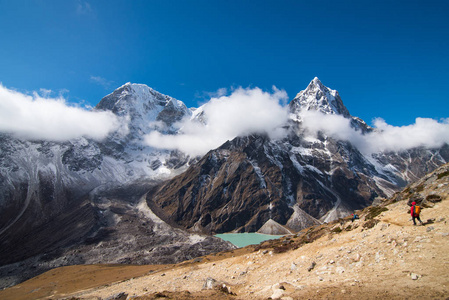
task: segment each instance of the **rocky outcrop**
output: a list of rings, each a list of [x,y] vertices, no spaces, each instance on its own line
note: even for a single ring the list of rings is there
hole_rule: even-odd
[[[191,166],[187,171],[152,190],[147,197],[148,202],[160,208],[165,218],[186,228],[197,231],[219,233],[234,231],[241,232],[255,232],[271,218],[283,226],[290,220],[290,224],[296,229],[304,228],[320,219],[324,220],[348,214],[352,211],[369,205],[376,197],[385,195],[372,179],[375,176],[383,178],[363,157],[357,150],[346,143],[338,142],[329,138],[323,139],[321,147],[309,152],[310,142],[293,137],[282,141],[272,141],[265,136],[254,135],[243,138],[237,138],[226,143],[216,150],[211,151],[196,164]],[[294,205],[303,211],[301,219],[298,211],[294,216]]]
[[[163,211],[166,218],[186,228],[207,232],[219,232],[240,231],[253,232],[259,229],[270,217],[285,224],[291,213],[287,203],[280,200],[283,194],[282,183],[278,179],[282,170],[277,166],[270,164],[267,156],[260,161],[252,160],[248,153],[255,153],[253,146],[261,146],[268,141],[266,137],[251,137],[234,140],[238,145],[227,143],[218,149],[210,152],[196,164],[192,166],[184,173],[150,191],[147,198],[151,205],[156,205]],[[257,141],[255,145],[248,141]]]
[[[270,219],[256,232],[258,233],[272,235],[283,235],[292,234],[292,232],[272,219]]]
[[[287,227],[294,231],[299,231],[305,228],[307,228],[316,225],[322,224],[322,222],[314,218],[310,215],[303,211],[297,204],[293,206],[294,212],[291,216],[289,220],[287,221],[286,226]]]

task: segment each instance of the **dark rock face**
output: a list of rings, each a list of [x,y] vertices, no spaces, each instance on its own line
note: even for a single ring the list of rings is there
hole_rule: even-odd
[[[165,106],[163,110],[159,113],[156,119],[158,121],[162,121],[169,126],[170,126],[174,123],[181,120],[185,115],[185,112],[180,110],[176,108],[173,102],[174,101],[169,101]]]
[[[314,219],[326,220],[328,212],[334,209],[336,216],[367,206],[378,196],[385,196],[384,192],[372,181],[372,176],[380,176],[352,145],[326,139],[326,151],[303,153],[309,146],[306,141],[297,140],[292,142],[288,140],[274,142],[263,136],[251,136],[243,138],[237,138],[210,152],[184,173],[152,190],[147,197],[148,202],[159,207],[164,213],[167,219],[191,230],[218,233],[233,231],[257,231],[269,218],[285,226],[293,214],[295,204]],[[302,147],[300,151],[293,147],[294,143]],[[304,227],[296,225],[296,230]]]
[[[74,171],[82,171],[80,170],[92,171],[96,169],[100,166],[102,162],[103,156],[99,148],[94,144],[90,144],[84,147],[77,147],[73,145],[67,150],[64,153],[62,157],[62,163],[68,166],[69,170]]]
[[[113,263],[138,264],[167,264],[176,263],[212,253],[235,248],[233,245],[218,238],[193,234],[166,224],[150,211],[141,197],[152,186],[147,184],[124,186],[120,188],[100,191],[89,200],[85,198],[75,202],[69,207],[65,208],[63,212],[45,220],[40,226],[32,226],[32,232],[28,224],[18,223],[1,235],[0,250],[0,286],[4,287],[15,284],[53,268],[62,266],[78,264]],[[32,206],[25,213],[24,220],[34,221]]]
[[[299,230],[321,221],[328,222],[347,215],[354,210],[368,206],[378,197],[385,197],[392,194],[411,182],[448,161],[448,144],[439,149],[417,148],[400,152],[378,153],[368,157],[359,152],[352,144],[346,141],[338,141],[319,132],[317,137],[312,139],[306,136],[302,127],[300,114],[301,110],[318,110],[327,114],[338,114],[349,119],[352,127],[365,134],[373,130],[362,120],[351,116],[343,104],[338,93],[323,86],[319,80],[314,79],[305,91],[301,92],[289,105],[291,114],[298,114],[287,124],[289,135],[282,140],[270,140],[267,136],[256,135],[245,137],[238,137],[211,151],[184,173],[159,186],[148,194],[147,200],[163,214],[166,219],[192,231],[219,233],[233,231],[256,231],[270,219],[282,225],[290,225],[292,230]]]
[[[269,206],[271,202],[275,208],[271,213],[275,220],[285,223],[288,219],[290,210],[287,204],[278,200],[282,197],[281,181],[274,179],[280,175],[279,168],[264,164],[263,157],[258,167],[251,162],[246,152],[254,151],[244,146],[254,146],[250,143],[244,142],[242,151],[236,151],[231,143],[227,143],[217,150],[209,153],[187,171],[151,193],[147,199],[160,207],[165,213],[167,218],[187,228],[197,227],[207,232],[225,232],[234,230],[243,231],[255,231],[260,228],[270,215]],[[262,179],[258,175],[259,169],[266,173],[266,179]],[[268,141],[265,139],[260,139],[260,144]]]
[[[26,211],[23,216],[24,220],[30,220],[30,222],[24,222],[16,223],[7,231],[1,235],[0,250],[0,265],[4,265],[23,260],[42,253],[51,252],[55,250],[80,241],[95,225],[95,213],[91,205],[78,203],[77,205],[68,209],[64,213],[58,214],[49,219],[43,220],[38,227],[31,221],[34,220],[33,211],[38,210],[33,207]]]
[[[434,170],[449,160],[449,144],[444,144],[441,148],[437,149],[416,148],[399,152],[395,152],[379,153],[374,155],[377,161],[384,165],[390,164],[404,176],[402,179],[402,186],[405,186],[409,182],[413,182],[419,179],[428,173]]]

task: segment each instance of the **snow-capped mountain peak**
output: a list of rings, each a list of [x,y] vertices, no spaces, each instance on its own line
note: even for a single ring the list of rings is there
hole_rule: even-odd
[[[153,122],[163,122],[159,125],[166,127],[165,130],[172,131],[171,125],[175,122],[180,120],[185,116],[190,116],[192,113],[183,102],[161,93],[144,84],[136,84],[128,82],[117,89],[112,93],[103,98],[96,107],[97,110],[109,110],[119,116],[128,116],[130,120],[130,129],[134,128],[139,129],[140,134],[146,134],[150,129],[149,124]]]
[[[164,106],[173,98],[162,94],[143,84],[133,84],[128,82],[115,90],[114,92],[104,97],[96,107],[96,109],[103,110],[109,110],[118,115],[128,114],[131,112],[145,112],[153,109],[157,106]]]
[[[290,108],[291,112],[297,114],[302,111],[315,110],[320,111],[326,114],[336,114],[341,115],[347,118],[351,117],[350,113],[344,105],[337,91],[330,89],[322,84],[320,80],[316,76],[309,84],[307,88],[297,94],[290,104]]]
[[[311,81],[306,89],[311,89],[315,90],[318,89],[323,91],[329,88],[325,87],[319,79],[318,77],[313,77],[315,78]]]

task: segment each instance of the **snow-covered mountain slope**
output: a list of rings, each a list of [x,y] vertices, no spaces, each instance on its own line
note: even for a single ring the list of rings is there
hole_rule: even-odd
[[[289,103],[290,117],[293,121],[302,122],[302,113],[310,111],[316,111],[328,115],[340,115],[350,120],[351,125],[354,129],[359,130],[364,133],[374,130],[361,119],[357,117],[351,116],[348,110],[345,106],[338,92],[323,85],[321,81],[316,76],[309,84],[306,89],[298,93],[296,97]]]
[[[95,108],[97,110],[110,110],[115,114],[122,117],[128,121],[129,133],[124,136],[118,132],[114,134],[105,142],[101,143],[104,153],[119,158],[127,164],[131,164],[131,169],[138,171],[137,174],[130,174],[133,181],[137,177],[151,178],[160,177],[165,178],[173,176],[172,172],[186,164],[189,158],[178,151],[159,150],[148,146],[144,141],[144,136],[152,131],[156,131],[166,134],[177,134],[178,128],[174,124],[184,118],[190,118],[192,115],[192,110],[188,109],[183,102],[162,94],[145,85],[127,83],[109,95],[103,98]]]
[[[129,117],[130,135],[126,138],[140,140],[144,134],[148,134],[151,130],[157,130],[163,132],[175,133],[176,129],[174,129],[172,125],[183,118],[192,114],[191,110],[189,110],[183,102],[162,94],[143,84],[136,84],[126,83],[107,96],[103,98],[95,108],[97,110],[108,110],[119,116],[125,117]]]
[[[144,144],[143,135],[153,130],[164,132],[174,132],[173,123],[186,116],[190,116],[191,112],[182,102],[161,94],[144,85],[127,83],[101,100],[95,110],[109,110],[128,121],[129,133],[117,132],[102,142],[81,138],[62,143],[18,140],[6,135],[0,135],[0,183],[0,234],[5,232],[17,222],[22,222],[21,217],[31,204],[36,209],[35,214],[50,217],[54,214],[59,214],[71,201],[100,189],[131,184],[149,179],[158,180],[169,178],[182,171],[190,158],[176,151],[157,150]],[[45,219],[37,218],[36,225],[41,224]]]
[[[134,199],[143,195],[157,181],[164,180],[182,172],[191,158],[178,151],[158,150],[144,144],[143,136],[153,130],[157,130],[163,133],[176,133],[175,123],[184,117],[190,118],[192,113],[182,102],[159,93],[144,85],[127,83],[101,100],[95,110],[109,110],[127,122],[128,131],[116,132],[101,142],[84,138],[61,142],[29,141],[19,140],[5,134],[0,134],[0,265],[9,264],[35,256],[33,264],[39,264],[42,253],[60,253],[62,248],[76,246],[89,240],[91,236],[98,234],[98,243],[111,234],[104,236],[100,232],[118,232],[112,236],[117,240],[114,247],[120,247],[121,238],[128,239],[120,234],[118,228],[120,222],[106,222],[102,215],[105,211],[104,204],[105,195],[114,190],[111,207],[117,206],[117,202],[129,202],[125,206],[135,207]],[[137,212],[129,207],[125,210],[116,209],[113,214],[117,220],[124,219],[124,212],[132,218],[139,219]],[[163,247],[168,254],[170,247],[180,248],[180,241],[173,242],[172,237],[162,239],[165,243],[156,243],[157,247]],[[119,261],[113,255],[121,252],[112,250],[107,255],[95,262]],[[153,233],[149,229],[149,241],[155,236],[161,236],[162,232]],[[227,247],[217,240],[210,242],[218,247]],[[131,262],[137,262],[130,251],[129,256]],[[57,260],[62,265],[71,263],[70,261]],[[121,253],[119,258],[126,261],[126,254]],[[157,256],[157,260],[166,259],[162,254]],[[20,273],[28,273],[22,269],[14,267]],[[214,251],[213,246],[206,251]],[[195,250],[188,254],[194,256]],[[86,255],[83,260],[90,261]],[[81,263],[75,259],[72,263]],[[4,275],[0,270],[0,278]]]
[[[341,115],[347,118],[351,117],[351,116],[348,110],[344,105],[337,91],[325,87],[319,79],[316,76],[309,84],[307,88],[303,91],[299,92],[292,102],[291,101],[290,108],[292,113],[298,113],[302,111],[316,110],[321,112],[325,114],[336,114]]]

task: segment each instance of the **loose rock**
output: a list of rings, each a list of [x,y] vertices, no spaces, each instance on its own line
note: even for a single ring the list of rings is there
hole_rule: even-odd
[[[215,279],[209,277],[209,278],[206,279],[206,281],[203,286],[203,289],[213,289],[216,285],[217,283]]]
[[[124,292],[122,292],[111,296],[106,299],[107,300],[126,300],[128,296],[128,294]]]
[[[230,287],[225,284],[222,284],[218,289],[222,292],[227,293],[225,294],[235,295],[236,295],[236,294],[232,292]]]
[[[312,270],[313,270],[316,265],[316,263],[317,262],[313,261],[310,266],[309,266],[307,270],[310,272]]]
[[[296,270],[297,268],[296,264],[294,263],[292,263],[290,269],[292,271]]]
[[[285,291],[284,290],[279,288],[274,288],[273,286],[273,294],[271,295],[271,299],[282,299],[280,298],[284,295]]]

